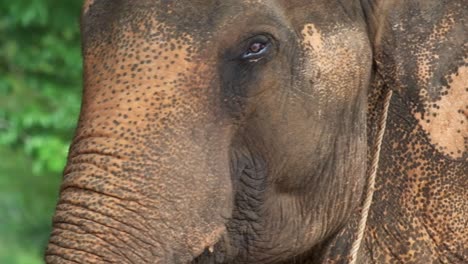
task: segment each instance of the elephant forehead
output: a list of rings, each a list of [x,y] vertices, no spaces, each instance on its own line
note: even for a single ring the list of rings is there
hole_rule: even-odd
[[[171,125],[167,122],[182,122],[189,117],[193,123],[208,118],[206,108],[211,97],[209,86],[209,76],[211,72],[207,62],[196,58],[193,40],[189,34],[173,35],[163,23],[153,21],[151,27],[147,27],[148,20],[137,28],[120,29],[109,41],[89,47],[85,52],[85,84],[83,120],[92,120],[93,124],[104,130],[111,129],[118,130],[123,128],[133,130],[143,129],[149,134],[159,131]]]
[[[112,40],[96,45],[85,52],[86,79],[90,82],[99,83],[99,89],[123,87],[122,92],[128,92],[129,97],[141,88],[150,88],[161,90],[165,87],[169,87],[174,90],[178,83],[185,80],[194,69],[196,64],[199,68],[202,63],[194,58],[193,43],[191,36],[185,33],[178,36],[169,36],[171,30],[163,24],[155,21],[150,27],[143,23],[137,28],[129,28],[121,30],[112,36]]]

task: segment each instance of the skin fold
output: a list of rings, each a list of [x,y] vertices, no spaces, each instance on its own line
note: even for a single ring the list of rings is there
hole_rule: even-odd
[[[466,8],[462,8],[462,1],[398,1],[212,0],[173,1],[163,0],[93,0],[84,3],[81,27],[84,64],[84,90],[80,118],[70,151],[45,259],[48,264],[65,263],[346,263],[356,227],[366,174],[366,167],[385,88],[394,90],[382,152],[376,192],[358,263],[461,263],[467,260],[467,119],[467,60]]]

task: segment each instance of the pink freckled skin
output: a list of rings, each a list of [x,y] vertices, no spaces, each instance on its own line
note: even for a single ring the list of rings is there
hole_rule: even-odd
[[[468,156],[466,146],[467,40],[465,19],[468,15],[462,1],[413,0],[403,1],[274,0],[176,1],[158,0],[84,1],[81,26],[84,64],[84,87],[82,109],[66,167],[45,259],[48,264],[83,263],[241,263],[275,264],[288,263],[346,263],[357,225],[368,160],[371,154],[384,91],[389,88],[394,90],[380,162],[375,195],[358,263],[463,263],[467,261],[468,230],[466,226]]]

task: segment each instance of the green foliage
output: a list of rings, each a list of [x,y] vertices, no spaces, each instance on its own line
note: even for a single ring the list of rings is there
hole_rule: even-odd
[[[50,228],[51,217],[55,205],[60,175],[65,163],[69,143],[75,127],[80,105],[81,65],[79,30],[79,17],[82,1],[74,0],[67,1],[57,0],[17,0],[0,2],[0,213],[0,263],[27,264],[41,263],[41,256]]]

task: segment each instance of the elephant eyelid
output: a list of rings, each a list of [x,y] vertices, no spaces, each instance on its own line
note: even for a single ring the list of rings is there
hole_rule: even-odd
[[[251,51],[250,49],[243,54],[242,53],[242,57],[241,57],[243,60],[256,61],[259,59],[260,59],[267,54],[270,48],[271,44],[267,43],[269,44],[262,44],[261,48],[257,51]]]
[[[250,39],[248,42],[247,48],[245,48],[245,51],[240,55],[240,59],[242,60],[251,62],[255,62],[261,59],[267,55],[270,50],[272,46],[272,44],[269,38],[265,36],[261,35],[255,37]]]

